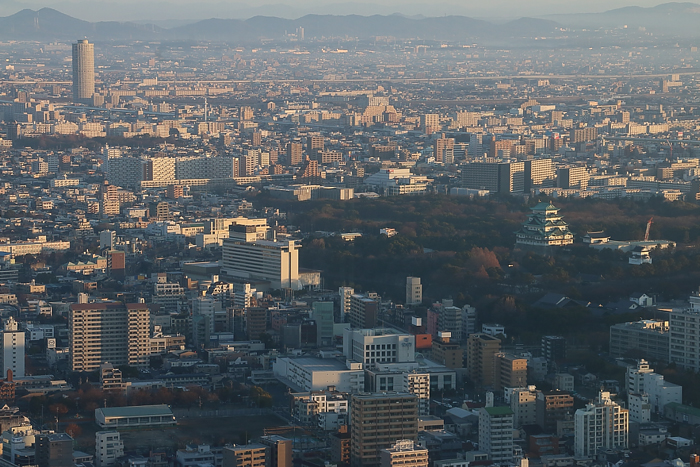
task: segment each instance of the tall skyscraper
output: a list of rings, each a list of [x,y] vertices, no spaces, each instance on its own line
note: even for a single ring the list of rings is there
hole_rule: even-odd
[[[72,45],[73,84],[73,98],[74,102],[85,102],[92,99],[95,90],[94,67],[94,44],[89,43],[87,39],[82,39]]]
[[[18,330],[18,323],[12,316],[5,321],[4,330],[2,334],[2,377],[6,378],[8,370],[12,370],[13,376],[21,378],[25,376],[25,333]]]

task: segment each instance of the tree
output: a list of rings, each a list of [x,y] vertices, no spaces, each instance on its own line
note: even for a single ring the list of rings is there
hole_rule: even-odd
[[[82,434],[82,429],[75,423],[71,423],[66,427],[65,432],[69,435],[74,439]]]

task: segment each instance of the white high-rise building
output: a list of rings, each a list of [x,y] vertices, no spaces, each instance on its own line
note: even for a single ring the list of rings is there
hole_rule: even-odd
[[[25,333],[18,330],[18,323],[12,316],[4,322],[2,358],[3,377],[7,376],[8,370],[12,370],[13,377],[17,378],[21,378],[25,376]]]
[[[100,250],[109,249],[111,251],[116,243],[116,231],[105,230],[100,232]]]
[[[97,431],[95,437],[96,441],[95,452],[95,462],[97,467],[106,467],[115,464],[117,459],[124,455],[124,444],[120,437],[120,433],[116,431]]]
[[[421,279],[418,277],[406,277],[406,305],[417,305],[422,303],[422,290]]]
[[[511,409],[507,407],[483,407],[479,409],[479,447],[481,451],[486,452],[489,456],[489,460],[502,464],[510,464],[513,460],[513,413]]]
[[[670,338],[669,363],[675,363],[678,367],[696,372],[700,372],[700,340],[696,334],[700,324],[700,290],[693,292],[689,299],[690,308],[683,310],[675,310],[669,314],[669,328]]]
[[[506,388],[510,393],[510,406],[513,414],[514,427],[518,428],[524,425],[531,425],[537,423],[537,393],[535,385],[527,388]]]
[[[351,308],[351,296],[355,293],[353,288],[349,287],[339,287],[340,307],[340,316],[344,318],[349,315]]]
[[[595,403],[590,403],[584,408],[577,410],[574,417],[575,438],[574,445],[574,453],[576,458],[584,459],[596,456],[599,450],[616,449],[624,449],[628,448],[629,412],[610,399],[610,393],[601,391]]]
[[[89,43],[87,39],[82,39],[72,45],[73,88],[73,98],[74,102],[85,102],[91,99],[95,91],[94,64],[94,44]]]
[[[653,371],[645,360],[639,360],[636,367],[628,367],[627,372],[627,388],[628,397],[635,395],[647,395],[651,411],[663,413],[664,407],[669,403],[682,403],[682,386],[665,381],[664,376]],[[627,402],[631,404],[631,398]]]

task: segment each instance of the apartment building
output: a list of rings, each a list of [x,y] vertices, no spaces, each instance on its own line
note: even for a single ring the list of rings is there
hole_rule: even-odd
[[[150,354],[150,312],[145,303],[126,304],[113,302],[72,304],[69,313],[69,341],[71,369],[77,372],[97,371],[102,363],[108,362],[116,366],[125,365],[143,368],[148,366]]]

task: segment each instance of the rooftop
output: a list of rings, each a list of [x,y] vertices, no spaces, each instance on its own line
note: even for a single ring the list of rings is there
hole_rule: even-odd
[[[158,405],[131,406],[123,407],[117,407],[99,408],[95,411],[101,411],[105,417],[119,417],[150,416],[174,416],[169,406],[164,404]]]

